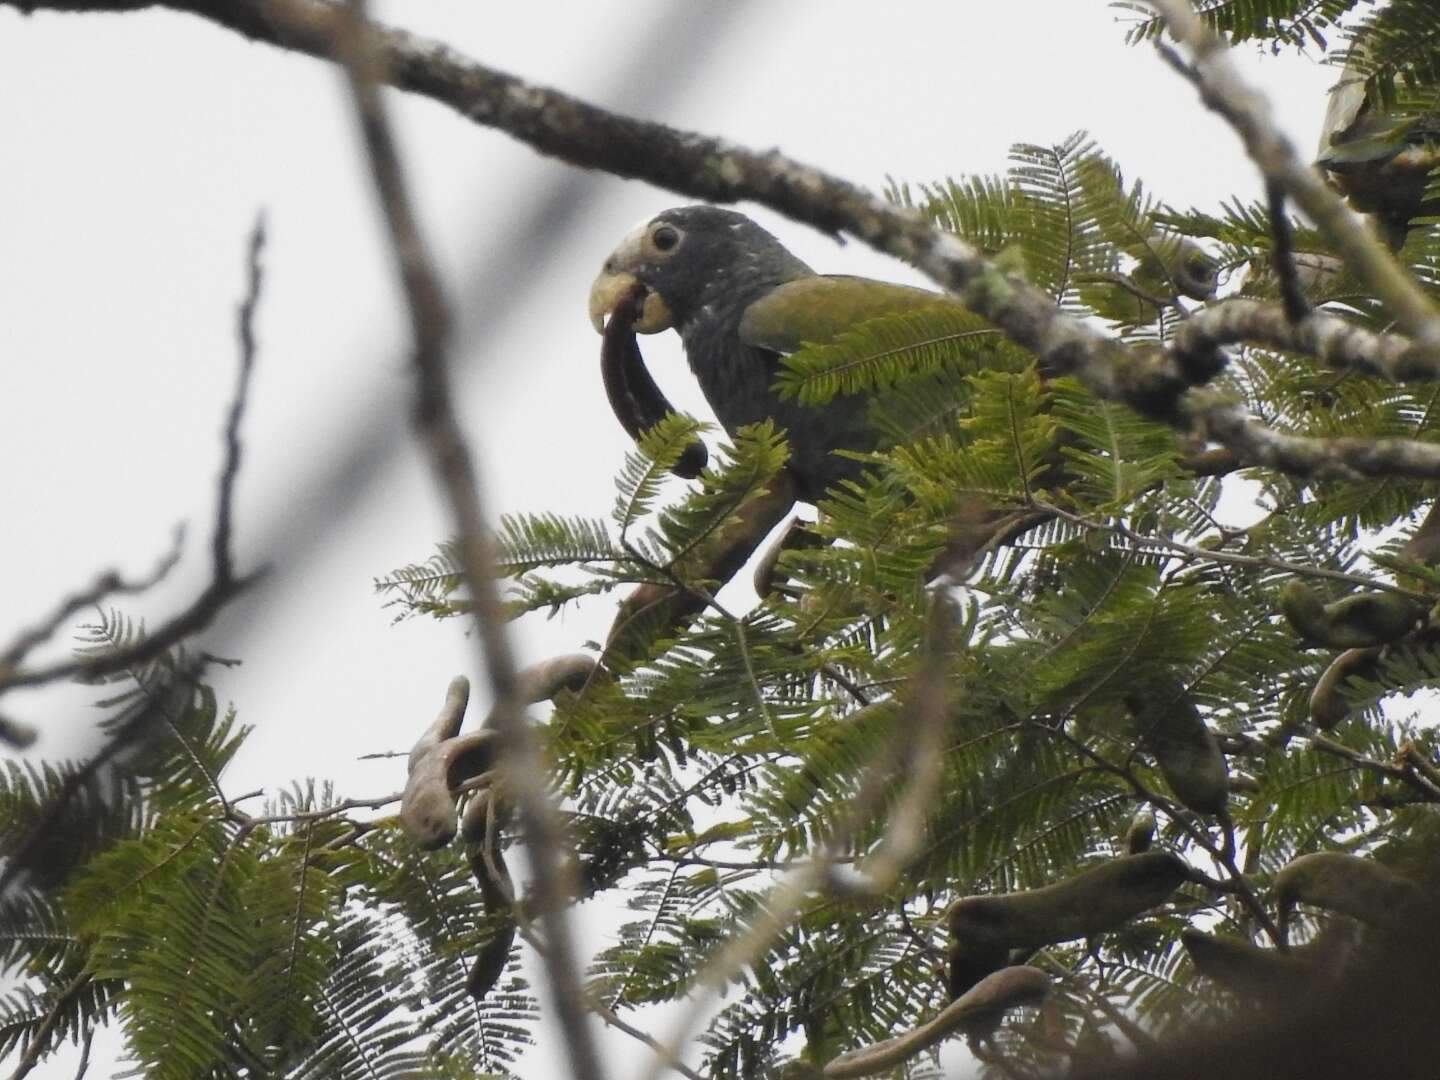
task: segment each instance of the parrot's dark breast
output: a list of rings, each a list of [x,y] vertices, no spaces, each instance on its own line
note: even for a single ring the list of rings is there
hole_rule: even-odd
[[[832,452],[837,449],[867,451],[875,448],[877,440],[866,419],[868,402],[864,396],[837,397],[822,405],[809,405],[781,398],[772,388],[781,363],[776,353],[739,342],[738,327],[745,306],[743,302],[724,310],[711,309],[700,313],[682,328],[681,334],[690,367],[721,425],[731,434],[744,426],[770,418],[785,434],[790,448],[789,468],[797,482],[799,498],[812,503],[841,481],[860,477],[864,464]]]

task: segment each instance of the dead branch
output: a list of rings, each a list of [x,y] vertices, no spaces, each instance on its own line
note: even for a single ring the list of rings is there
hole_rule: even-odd
[[[394,257],[403,284],[414,341],[415,396],[411,423],[427,455],[459,541],[467,584],[475,604],[484,665],[495,698],[491,716],[507,788],[514,796],[531,858],[536,897],[547,935],[546,966],[574,1074],[580,1080],[601,1080],[604,1074],[590,1028],[574,943],[566,914],[575,866],[560,818],[547,793],[543,760],[533,732],[524,719],[520,683],[506,633],[502,602],[494,579],[492,541],[485,519],[473,456],[454,409],[449,382],[449,311],[414,215],[405,176],[380,95],[379,85],[394,62],[366,19],[364,0],[352,0],[345,19],[321,18],[327,54],[332,48],[344,61],[372,177],[387,223]],[[317,10],[330,17],[337,9],[300,1],[265,6],[265,10],[300,19]]]
[[[240,359],[236,390],[230,404],[223,435],[225,451],[218,487],[216,517],[211,542],[212,573],[210,582],[188,607],[129,647],[98,652],[30,669],[13,669],[29,650],[52,635],[62,622],[80,608],[112,594],[138,592],[159,582],[174,563],[178,550],[165,556],[149,578],[128,584],[112,572],[101,576],[90,588],[65,600],[45,622],[20,637],[0,659],[0,694],[17,687],[35,687],[72,678],[92,680],[147,662],[208,627],[226,604],[261,576],[262,571],[236,577],[231,556],[234,488],[242,456],[239,434],[257,351],[252,323],[263,285],[261,257],[265,241],[264,215],[259,216],[250,235],[247,258],[248,285],[236,317]]]

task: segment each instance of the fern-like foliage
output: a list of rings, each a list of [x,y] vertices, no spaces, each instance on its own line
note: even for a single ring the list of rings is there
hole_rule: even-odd
[[[1277,50],[1289,46],[1300,49],[1315,48],[1323,52],[1329,47],[1336,28],[1343,17],[1363,4],[1363,0],[1201,0],[1196,6],[1198,13],[1211,29],[1237,43],[1252,40],[1265,43]],[[1129,30],[1129,38],[1133,41],[1152,40],[1164,31],[1164,22],[1148,4],[1124,0],[1112,4],[1115,8],[1131,13],[1134,18]]]
[[[368,831],[345,819],[331,790],[303,784],[260,811],[243,812],[226,796],[222,775],[247,734],[199,677],[200,666],[183,653],[169,653],[108,679],[102,726],[127,738],[126,750],[98,769],[77,765],[25,768],[10,762],[0,777],[0,798],[7,810],[0,854],[20,869],[19,884],[0,908],[0,965],[19,977],[0,999],[0,1053],[22,1050],[40,1057],[64,1041],[80,1041],[100,1025],[119,1025],[129,1060],[149,1077],[253,1076],[477,1077],[502,1073],[529,1042],[536,1011],[521,981],[513,975],[483,1001],[463,1009],[466,957],[493,930],[475,916],[481,900],[463,860],[447,855],[426,858],[388,829]],[[81,648],[112,651],[134,643],[143,631],[121,616],[107,613],[88,633]]]
[[[590,995],[620,1015],[685,998],[710,956],[747,929],[769,928],[702,1037],[715,1080],[768,1076],[797,1055],[812,1066],[930,1019],[948,1000],[946,910],[960,897],[1043,888],[1115,859],[1136,810],[1156,815],[1156,843],[1195,871],[1164,903],[1108,932],[1035,950],[1025,960],[1061,976],[1043,1012],[1018,1010],[976,1041],[992,1075],[1048,1075],[1226,1015],[1233,1003],[1189,963],[1179,935],[1195,927],[1275,945],[1274,874],[1302,853],[1346,849],[1422,879],[1440,841],[1437,742],[1430,722],[1403,713],[1440,685],[1440,637],[1431,625],[1440,574],[1412,541],[1434,492],[1412,480],[1197,475],[1187,440],[1048,371],[955,305],[938,303],[795,352],[778,376],[781,391],[820,408],[835,395],[865,395],[881,439],[858,477],[828,492],[805,545],[779,557],[783,585],[748,609],[713,600],[715,548],[786,465],[785,439],[767,422],[732,433],[698,481],[679,483],[669,470],[703,426],[670,415],[622,462],[608,519],[535,512],[502,519],[494,544],[516,618],[644,584],[687,592],[702,610],[557,702],[541,732],[575,850],[579,898],[628,904],[628,917],[587,971]],[[0,849],[18,885],[0,906],[0,963],[18,986],[0,998],[0,1053],[53,1045],[116,1024],[136,1068],[156,1077],[465,1077],[521,1073],[538,1012],[519,971],[524,933],[498,984],[477,1002],[464,989],[473,962],[508,924],[482,897],[458,848],[421,854],[385,819],[360,819],[327,787],[300,783],[261,807],[235,804],[224,775],[247,732],[204,683],[202,660],[176,652],[121,672],[103,686],[104,727],[128,748],[103,770],[63,764],[0,767]],[[1208,295],[1185,280],[1185,259],[1212,259],[1227,292],[1270,300],[1280,296],[1268,207],[1231,201],[1191,211],[1168,206],[1080,132],[1057,142],[1017,144],[1005,175],[892,185],[888,196],[994,256],[1069,311],[1135,343],[1164,342]],[[1440,391],[1326,371],[1301,356],[1238,348],[1216,386],[1275,427],[1305,435],[1440,440]],[[1358,593],[1405,593],[1417,612],[1407,633],[1361,656],[1334,690],[1322,732],[1314,704],[1339,651],[1302,637],[1280,612],[1296,580],[1328,603]],[[1432,6],[1397,0],[1355,28],[1377,95],[1390,79],[1397,109],[1433,89]],[[1202,14],[1231,39],[1341,49],[1335,28],[1357,8],[1351,0],[1213,0]],[[1383,333],[1389,317],[1315,230],[1292,228],[1304,291],[1315,306]],[[459,550],[451,543],[374,583],[400,617],[468,615]],[[1223,817],[1188,795],[1152,726],[1173,717],[1220,740],[1232,781]],[[908,863],[894,879],[864,876],[923,769],[935,765]],[[1440,293],[1440,229],[1418,221],[1396,256],[1426,290]],[[825,881],[772,927],[777,881],[823,853]],[[110,613],[82,647],[114,651],[144,631]],[[1324,919],[1306,911],[1291,926],[1297,940],[1325,932]],[[932,729],[941,749],[924,763],[908,757]],[[1155,34],[1151,9],[1137,5],[1136,37]],[[533,909],[522,884],[516,916],[528,932]],[[1001,533],[955,555],[981,526]]]

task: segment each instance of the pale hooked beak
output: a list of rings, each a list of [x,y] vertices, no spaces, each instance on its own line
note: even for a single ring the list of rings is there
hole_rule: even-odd
[[[591,322],[597,332],[603,333],[606,321],[622,298],[630,294],[637,284],[637,278],[630,268],[642,265],[646,258],[644,244],[648,222],[637,225],[625,235],[606,261],[602,270],[593,283],[589,295],[588,309]],[[647,289],[640,317],[633,326],[634,332],[648,334],[660,332],[673,326],[673,316],[662,298],[655,292]]]
[[[592,325],[597,332],[603,333],[606,321],[622,298],[631,293],[638,283],[633,274],[624,271],[618,272],[602,271],[593,282],[589,295],[588,310]],[[671,312],[659,294],[647,290],[642,306],[641,314],[632,327],[635,333],[652,334],[669,328],[674,324]]]

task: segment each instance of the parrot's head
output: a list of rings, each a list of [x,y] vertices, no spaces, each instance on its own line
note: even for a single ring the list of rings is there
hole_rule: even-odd
[[[608,256],[589,293],[589,314],[596,331],[601,331],[618,303],[638,286],[644,290],[643,306],[632,330],[646,334],[684,326],[693,319],[725,309],[737,311],[756,295],[782,282],[814,273],[773,236],[740,212],[698,205],[667,210],[633,229]]]

